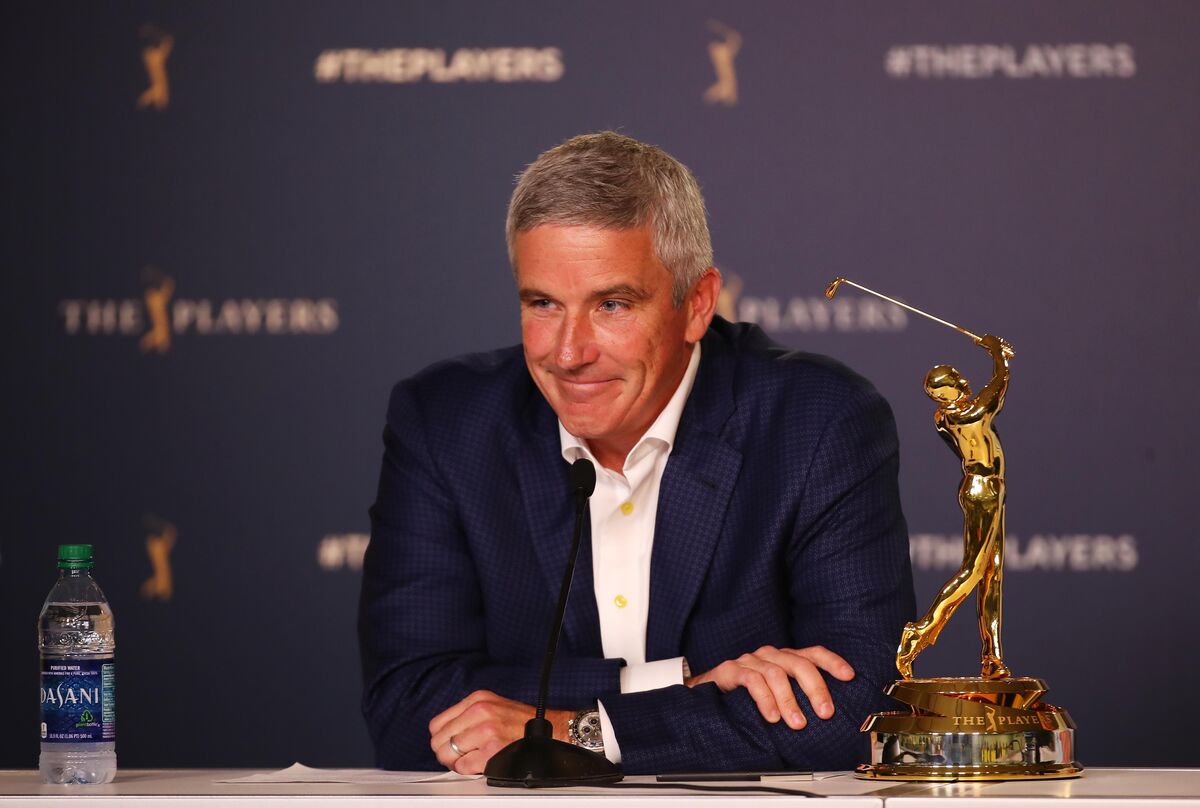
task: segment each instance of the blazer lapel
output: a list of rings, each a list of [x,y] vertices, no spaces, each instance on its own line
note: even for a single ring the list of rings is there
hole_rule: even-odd
[[[556,606],[569,554],[574,526],[574,500],[570,493],[567,464],[562,458],[557,429],[557,418],[536,389],[532,392],[527,432],[517,436],[512,445],[518,481],[529,530],[529,539],[552,610]],[[594,594],[590,532],[590,521],[586,519],[562,631],[568,640],[564,645],[580,655],[602,655],[599,620]]]
[[[661,484],[651,562],[650,605],[647,633],[647,661],[680,656],[684,626],[705,579],[723,525],[725,513],[741,467],[742,453],[725,442],[719,432],[733,410],[733,364],[728,349],[715,338],[702,342],[701,367],[681,420]]]

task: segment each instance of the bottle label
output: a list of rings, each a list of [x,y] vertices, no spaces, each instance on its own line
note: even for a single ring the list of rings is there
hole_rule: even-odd
[[[53,743],[106,742],[115,741],[115,665],[112,657],[105,659],[60,658],[42,659],[41,690],[41,713],[40,736],[42,741]]]

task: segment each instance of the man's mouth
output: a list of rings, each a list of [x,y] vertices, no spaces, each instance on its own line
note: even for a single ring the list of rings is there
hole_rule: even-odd
[[[604,392],[610,384],[615,383],[616,379],[607,378],[603,379],[574,379],[555,376],[556,383],[561,392],[572,400],[584,400]]]

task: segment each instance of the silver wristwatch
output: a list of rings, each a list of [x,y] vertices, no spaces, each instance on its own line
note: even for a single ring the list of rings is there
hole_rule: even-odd
[[[604,754],[604,745],[600,719],[598,710],[594,707],[581,710],[568,721],[568,738],[572,744],[597,753]]]

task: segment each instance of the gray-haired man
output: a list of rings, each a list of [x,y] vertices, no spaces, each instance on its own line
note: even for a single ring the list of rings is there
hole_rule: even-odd
[[[542,155],[522,174],[510,203],[507,240],[521,303],[522,347],[441,364],[396,387],[389,412],[385,457],[365,570],[361,626],[367,686],[364,708],[384,767],[419,768],[436,761],[459,772],[480,772],[490,756],[519,735],[528,717],[569,533],[568,462],[586,456],[598,466],[597,490],[590,503],[590,543],[580,558],[548,714],[559,737],[598,749],[629,771],[850,764],[856,757],[858,721],[878,704],[898,632],[913,610],[906,535],[896,490],[896,443],[889,409],[866,382],[827,360],[783,351],[753,328],[713,319],[721,284],[712,256],[702,197],[689,171],[662,150],[612,132],[576,137]],[[425,750],[417,749],[415,721],[426,721]]]

